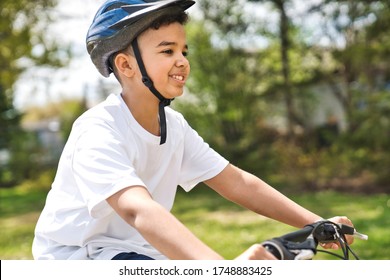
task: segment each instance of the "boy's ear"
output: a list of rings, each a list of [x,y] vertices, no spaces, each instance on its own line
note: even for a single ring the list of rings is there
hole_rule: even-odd
[[[133,76],[135,72],[134,61],[130,55],[125,53],[118,53],[115,58],[114,60],[115,66],[117,70],[120,74],[130,78],[131,77]]]

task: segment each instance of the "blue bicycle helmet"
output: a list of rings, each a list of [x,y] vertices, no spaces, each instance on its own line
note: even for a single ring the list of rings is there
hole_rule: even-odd
[[[88,31],[86,41],[88,52],[93,62],[98,70],[104,77],[108,77],[113,70],[110,64],[110,57],[114,54],[126,48],[131,44],[133,48],[135,57],[139,66],[142,76],[142,80],[145,85],[160,101],[159,106],[160,132],[161,136],[160,145],[166,142],[167,133],[165,113],[165,106],[170,105],[172,99],[167,99],[160,94],[154,86],[146,71],[138,46],[137,40],[137,36],[151,26],[152,23],[161,16],[173,14],[179,11],[184,11],[193,5],[196,1],[188,0],[175,0],[153,1],[131,0],[107,0],[97,12]]]

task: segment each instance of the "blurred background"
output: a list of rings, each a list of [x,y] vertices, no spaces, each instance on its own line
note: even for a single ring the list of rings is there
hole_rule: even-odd
[[[271,0],[196,0],[197,4],[189,9],[191,20],[187,27],[191,73],[184,96],[174,101],[172,107],[182,112],[189,122],[210,145],[233,163],[255,174],[283,192],[324,215],[346,214],[375,240],[359,245],[365,258],[390,260],[390,2],[369,0]],[[103,1],[95,0],[1,0],[0,9],[0,225],[0,259],[30,259],[34,227],[54,175],[60,154],[69,134],[73,122],[82,112],[120,90],[114,78],[103,79],[93,66],[85,49],[85,36],[94,14]],[[231,216],[232,222],[227,229],[221,225],[214,237],[198,228],[199,218],[188,214],[192,211],[181,204],[175,208],[176,214],[204,239],[215,246],[228,258],[241,248],[268,235],[254,235],[253,229],[263,222],[252,218],[235,208],[229,208],[221,202],[221,209],[209,208],[210,196],[216,207],[214,193],[200,190],[195,192],[200,207],[214,213],[208,222],[214,225]],[[226,231],[231,231],[236,249],[228,249],[220,239],[221,231],[226,237]],[[286,228],[272,228],[267,228],[269,238],[273,234],[281,235]],[[179,199],[190,201],[187,195],[179,191]],[[242,236],[242,244],[237,244],[237,235]]]

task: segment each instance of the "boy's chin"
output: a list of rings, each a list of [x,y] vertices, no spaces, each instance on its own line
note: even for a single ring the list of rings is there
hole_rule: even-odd
[[[174,91],[168,93],[170,94],[163,94],[164,97],[168,99],[172,99],[182,96],[184,92],[184,90],[178,90]]]

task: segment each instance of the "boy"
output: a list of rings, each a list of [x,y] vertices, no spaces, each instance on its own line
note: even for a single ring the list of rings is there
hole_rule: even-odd
[[[33,246],[34,259],[222,259],[220,255],[204,244],[170,213],[178,184],[188,192],[198,183],[203,182],[224,197],[257,213],[300,228],[322,218],[296,204],[256,177],[230,164],[221,156],[209,147],[184,119],[182,115],[166,106],[175,98],[181,95],[190,71],[190,66],[186,56],[188,49],[184,28],[187,18],[185,11],[195,2],[187,0],[170,0],[147,3],[140,0],[108,0],[98,11],[88,32],[87,47],[92,60],[101,74],[107,77],[113,72],[122,86],[121,95],[111,95],[102,103],[83,114],[75,123],[60,160],[56,177],[47,198],[45,207],[37,224]],[[275,259],[260,245],[256,243],[238,257],[242,259]],[[334,217],[333,221],[352,225],[346,217]]]

